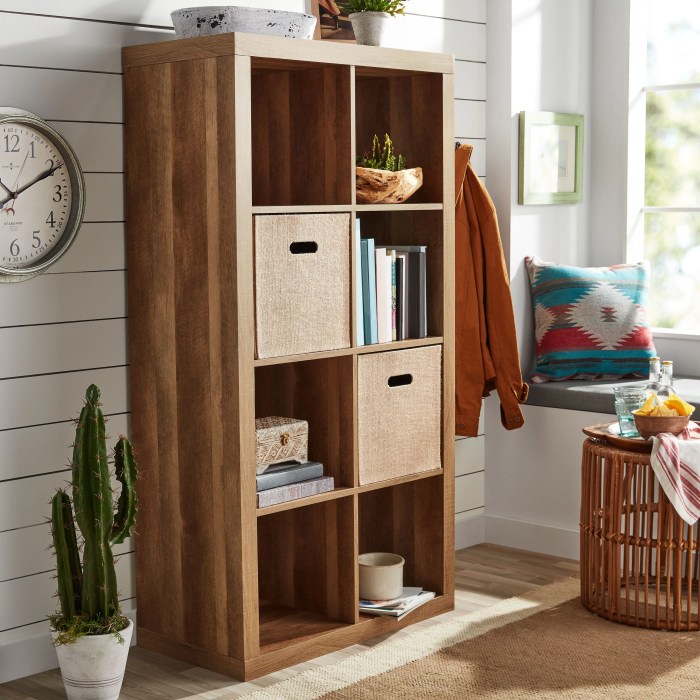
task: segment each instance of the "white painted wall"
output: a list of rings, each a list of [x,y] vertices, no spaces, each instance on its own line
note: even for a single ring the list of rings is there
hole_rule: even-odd
[[[498,210],[509,265],[522,363],[526,376],[534,365],[534,339],[530,293],[523,261],[525,254],[574,265],[610,265],[627,260],[627,241],[638,235],[643,191],[643,96],[640,90],[645,65],[633,57],[646,54],[640,29],[646,0],[570,0],[489,0],[487,19],[488,184]],[[496,399],[486,400],[486,541],[577,559],[582,427],[612,420],[610,415],[524,406],[525,426],[516,432],[502,431]],[[521,110],[567,111],[585,114],[584,192],[582,205],[522,206],[517,205],[518,115]],[[677,373],[700,375],[697,338],[666,334],[656,338],[657,350],[665,357],[674,359]]]
[[[47,503],[55,488],[63,484],[73,431],[70,421],[81,407],[85,388],[94,381],[101,387],[112,434],[129,431],[129,401],[127,386],[126,312],[122,140],[122,96],[120,54],[122,46],[173,38],[168,12],[184,4],[175,0],[122,0],[115,2],[80,0],[59,4],[34,0],[4,0],[0,6],[0,64],[1,104],[32,110],[50,121],[73,142],[85,171],[88,201],[85,223],[72,250],[49,272],[25,283],[0,286],[0,572],[0,682],[56,666],[45,617],[54,607],[48,528],[43,522],[49,511]],[[485,84],[486,0],[411,0],[411,14],[401,21],[404,32],[395,40],[408,48],[453,52],[457,59],[455,112],[458,138],[475,144],[474,160],[479,175],[485,176]],[[459,508],[469,522],[462,539],[473,537],[475,516],[483,515],[483,439],[460,442]],[[135,607],[132,545],[129,541],[121,548],[120,581],[126,609]],[[303,10],[303,0],[246,0],[241,4]]]
[[[529,285],[523,260],[526,255],[573,265],[588,265],[588,236],[591,201],[591,61],[593,42],[591,0],[489,0],[487,8],[487,142],[488,187],[497,207],[511,283],[521,359],[526,378],[534,363],[534,333]],[[486,541],[542,551],[542,527],[553,529],[549,544],[571,543],[559,531],[577,527],[581,426],[595,422],[593,414],[577,415],[553,428],[547,408],[524,407],[526,426],[516,431],[505,431],[501,425],[496,397],[486,400]],[[517,204],[519,111],[552,111],[584,114],[584,170],[583,203],[575,205],[521,206]],[[570,548],[558,553],[577,555]]]

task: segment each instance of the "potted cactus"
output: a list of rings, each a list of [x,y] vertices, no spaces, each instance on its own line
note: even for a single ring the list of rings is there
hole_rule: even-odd
[[[130,442],[122,435],[114,447],[114,474],[121,487],[118,500],[114,501],[106,444],[105,421],[99,402],[101,391],[93,384],[86,391],[85,403],[77,422],[72,463],[72,496],[60,489],[52,499],[51,529],[56,565],[60,611],[49,617],[68,700],[116,700],[119,696],[134,624],[121,613],[112,548],[130,536],[136,520],[137,500],[134,486],[137,476],[137,467]],[[75,526],[76,521],[82,536],[79,544]]]
[[[384,45],[389,24],[396,15],[404,15],[405,0],[348,0],[340,5],[348,14],[358,44],[378,46]]]
[[[380,144],[379,137],[375,133],[371,151],[357,158],[356,177],[356,200],[361,203],[381,204],[400,203],[405,201],[420,188],[423,182],[422,168],[418,167],[406,169],[404,156],[395,154],[393,144],[389,135],[385,134],[384,145]]]

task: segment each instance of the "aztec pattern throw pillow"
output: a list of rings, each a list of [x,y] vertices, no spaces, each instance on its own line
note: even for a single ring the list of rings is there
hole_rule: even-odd
[[[648,376],[648,360],[656,354],[646,312],[648,289],[648,266],[644,263],[616,265],[608,268],[582,268],[545,262],[528,257],[525,261],[531,285],[536,337],[536,366],[532,382],[560,381],[570,379],[613,379]]]

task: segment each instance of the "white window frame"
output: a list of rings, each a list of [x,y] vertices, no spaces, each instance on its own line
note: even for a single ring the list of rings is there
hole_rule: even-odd
[[[646,99],[648,93],[693,88],[700,89],[700,83],[646,85],[648,0],[632,0],[629,4],[629,19],[630,23],[628,80],[629,90],[628,153],[627,181],[628,227],[626,246],[627,262],[635,262],[644,258],[644,218],[646,213],[700,213],[700,206],[684,207],[646,206],[644,198],[645,174]],[[690,341],[694,347],[691,352],[696,353],[700,351],[700,333],[691,333],[670,328],[652,328],[654,338],[666,341],[663,345],[668,346],[667,355],[684,354],[689,350],[687,346]]]

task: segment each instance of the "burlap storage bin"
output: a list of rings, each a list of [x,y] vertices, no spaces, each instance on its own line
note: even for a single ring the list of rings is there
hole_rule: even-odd
[[[359,483],[363,485],[439,468],[441,464],[441,345],[358,356],[358,421],[359,443]]]
[[[298,215],[262,215],[254,217],[255,247],[256,358],[265,358],[345,348],[350,347],[350,214],[302,214]]]

